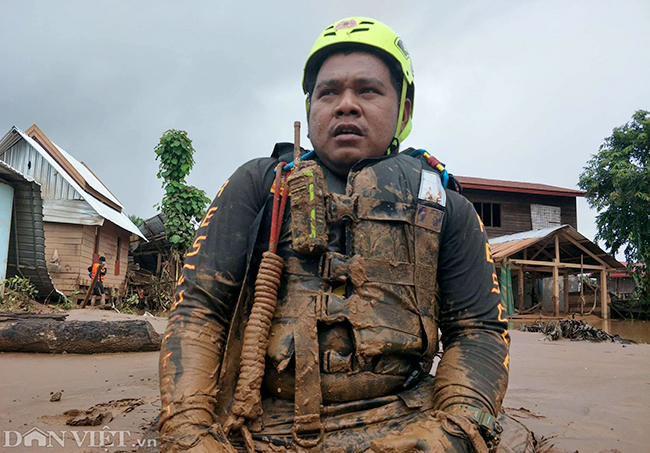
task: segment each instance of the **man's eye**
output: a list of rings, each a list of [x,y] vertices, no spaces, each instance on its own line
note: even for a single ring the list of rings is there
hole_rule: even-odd
[[[331,89],[324,89],[326,90],[322,90],[320,94],[320,97],[327,96],[335,94],[335,90]]]
[[[362,94],[372,93],[374,94],[378,93],[378,90],[374,88],[370,87],[365,87],[360,90],[361,95]]]

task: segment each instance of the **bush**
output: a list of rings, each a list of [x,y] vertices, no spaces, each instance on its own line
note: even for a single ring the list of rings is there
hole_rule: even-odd
[[[28,310],[31,301],[35,298],[38,293],[35,287],[29,279],[17,276],[6,279],[4,282],[5,291],[2,303],[7,309],[12,309],[19,308],[24,310]]]

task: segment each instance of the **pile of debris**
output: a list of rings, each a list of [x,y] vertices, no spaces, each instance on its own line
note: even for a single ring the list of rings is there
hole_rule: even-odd
[[[622,344],[637,344],[634,341],[622,338],[618,335],[613,335],[592,326],[583,320],[564,319],[557,321],[538,321],[531,325],[521,324],[520,330],[526,332],[538,332],[544,334],[547,341],[553,341],[565,338],[574,341],[611,342]]]

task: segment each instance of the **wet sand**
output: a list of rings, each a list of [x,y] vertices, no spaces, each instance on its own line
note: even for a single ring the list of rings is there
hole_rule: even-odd
[[[137,450],[137,440],[156,417],[159,405],[157,372],[158,352],[84,355],[65,354],[61,355],[0,353],[0,452],[131,452]],[[570,341],[544,342],[541,334],[512,331],[510,386],[504,404],[507,412],[528,426],[537,436],[551,437],[557,452],[595,452],[616,449],[625,453],[650,452],[650,345],[596,344]],[[89,436],[80,448],[70,436],[70,431],[101,431],[103,427],[66,426],[62,412],[72,409],[86,410],[95,405],[125,398],[142,398],[142,403],[129,412],[122,413],[118,404],[112,411],[113,420],[107,423],[111,431],[130,431],[122,447],[90,447]],[[64,448],[54,442],[52,447],[5,447],[5,431],[13,430],[23,434],[34,426],[44,431],[69,431]],[[73,310],[69,319],[149,319],[160,334],[164,331],[166,319],[124,315],[96,310]],[[50,402],[51,393],[63,390],[60,402]],[[13,435],[10,445],[16,441]]]

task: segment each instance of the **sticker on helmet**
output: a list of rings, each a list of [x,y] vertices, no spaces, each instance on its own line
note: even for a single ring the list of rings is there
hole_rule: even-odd
[[[344,20],[340,22],[335,26],[335,30],[339,30],[353,28],[357,26],[357,22],[353,19],[349,19],[351,20]]]
[[[410,55],[404,43],[401,38],[397,37],[395,40],[395,45],[397,46],[407,59],[411,58],[410,57]]]

